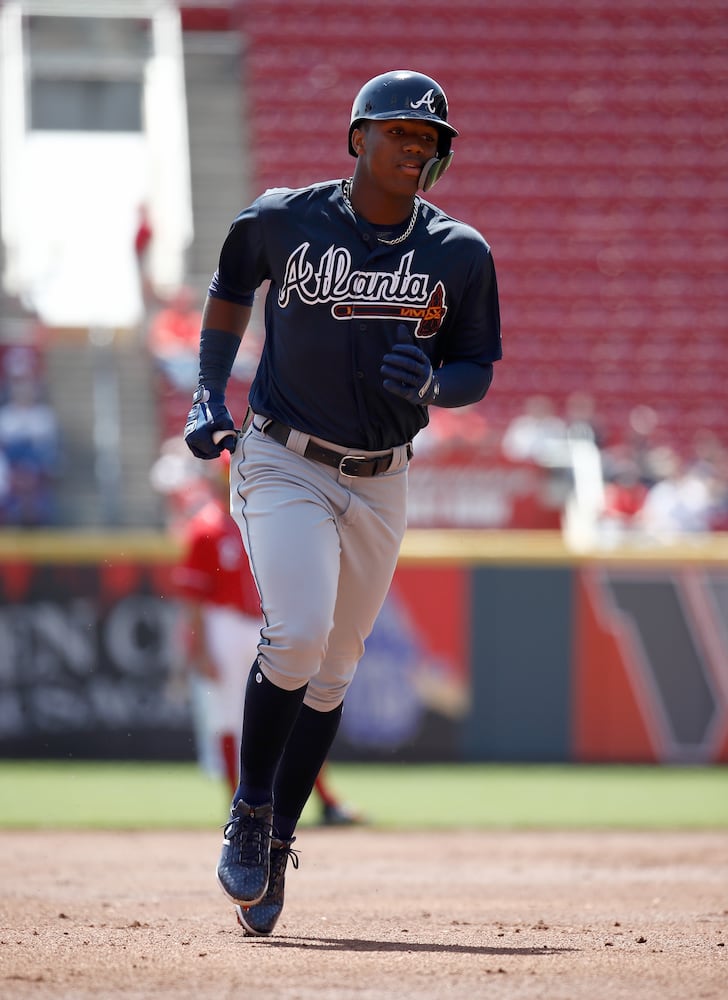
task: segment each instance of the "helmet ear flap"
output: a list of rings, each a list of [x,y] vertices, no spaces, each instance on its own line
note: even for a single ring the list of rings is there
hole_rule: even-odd
[[[430,190],[451,164],[454,153],[451,151],[441,158],[436,156],[429,159],[424,165],[419,178],[418,185],[424,192]]]

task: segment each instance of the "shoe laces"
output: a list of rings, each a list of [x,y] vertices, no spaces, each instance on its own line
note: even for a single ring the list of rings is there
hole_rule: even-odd
[[[263,864],[271,837],[269,820],[248,814],[231,817],[224,829],[224,834],[229,842],[236,863],[241,865],[256,866]]]
[[[274,890],[278,887],[285,873],[288,860],[290,859],[293,868],[297,870],[299,866],[299,852],[291,848],[295,838],[289,841],[285,841],[277,839],[273,839],[271,843],[271,864],[269,884],[269,891]]]

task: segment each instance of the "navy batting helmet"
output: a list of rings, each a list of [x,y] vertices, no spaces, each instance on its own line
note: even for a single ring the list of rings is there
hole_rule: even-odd
[[[353,103],[349,129],[349,151],[351,155],[357,155],[352,142],[352,134],[362,121],[380,120],[413,119],[427,121],[437,128],[439,136],[437,156],[426,165],[420,181],[420,187],[427,191],[449,166],[452,159],[451,141],[459,132],[447,121],[448,105],[444,91],[436,81],[421,73],[405,70],[386,72],[371,79],[360,90]]]

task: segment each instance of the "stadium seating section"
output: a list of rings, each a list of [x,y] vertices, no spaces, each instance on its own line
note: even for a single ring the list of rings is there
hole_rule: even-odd
[[[499,274],[505,359],[485,405],[493,427],[502,428],[533,392],[546,392],[560,404],[576,388],[594,393],[602,420],[619,436],[631,407],[642,402],[655,408],[662,428],[678,446],[688,446],[698,427],[724,431],[728,377],[728,285],[726,281],[728,217],[728,8],[724,2],[561,0],[421,0],[393,5],[383,0],[248,1],[244,6],[245,85],[256,191],[282,184],[294,186],[352,171],[346,147],[347,109],[360,84],[376,73],[395,68],[416,68],[438,78],[449,95],[452,121],[460,131],[453,167],[430,196],[440,207],[478,227],[491,244]]]

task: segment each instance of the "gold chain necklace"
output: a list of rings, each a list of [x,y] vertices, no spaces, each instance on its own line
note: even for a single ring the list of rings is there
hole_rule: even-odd
[[[377,236],[378,242],[390,246],[398,245],[406,240],[411,234],[414,228],[418,214],[420,203],[420,199],[415,195],[412,213],[406,230],[397,238],[390,240]],[[352,178],[342,182],[342,195],[346,204],[353,214],[357,214],[352,204],[350,194],[351,190]]]

